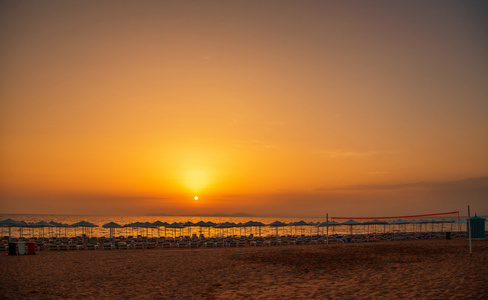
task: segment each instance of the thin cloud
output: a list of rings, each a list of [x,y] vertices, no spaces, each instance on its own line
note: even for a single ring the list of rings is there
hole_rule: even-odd
[[[347,158],[362,157],[366,157],[376,155],[378,155],[380,152],[373,151],[365,152],[342,151],[332,151],[330,152],[326,152],[324,155],[329,158]]]
[[[250,148],[259,149],[272,149],[276,147],[271,144],[266,142],[267,141],[253,140],[238,140],[234,142],[233,146],[237,148],[250,147]]]
[[[459,180],[436,182],[416,182],[396,184],[372,185],[353,185],[342,187],[334,187],[320,188],[316,190],[323,191],[356,191],[379,190],[384,190],[421,189],[432,190],[465,189],[482,188],[480,189],[488,188],[488,177],[479,177],[475,178],[470,178]]]

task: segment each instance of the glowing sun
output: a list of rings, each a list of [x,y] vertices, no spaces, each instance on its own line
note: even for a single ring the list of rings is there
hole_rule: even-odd
[[[194,200],[198,200],[198,196],[196,196],[195,195]]]

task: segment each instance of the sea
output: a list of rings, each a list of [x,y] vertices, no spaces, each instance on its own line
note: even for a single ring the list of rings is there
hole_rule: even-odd
[[[307,226],[291,226],[277,227],[263,226],[222,228],[190,226],[183,228],[173,228],[159,227],[155,228],[133,227],[116,228],[112,231],[108,228],[104,228],[103,225],[112,222],[123,225],[139,222],[143,223],[147,222],[152,223],[159,221],[170,224],[191,222],[196,223],[200,221],[219,224],[227,222],[237,224],[251,221],[260,222],[267,225],[276,221],[288,224],[301,221],[318,224],[326,221],[326,218],[266,217],[238,217],[180,216],[115,216],[36,214],[0,214],[0,220],[11,219],[17,221],[24,221],[28,223],[36,223],[41,221],[61,223],[70,225],[82,221],[89,222],[97,226],[92,228],[72,227],[19,228],[15,227],[10,228],[0,227],[0,236],[10,235],[14,237],[22,236],[27,237],[33,236],[40,237],[80,236],[82,234],[97,237],[122,236],[140,236],[156,237],[165,236],[169,237],[198,235],[202,234],[208,237],[212,237],[236,235],[252,235],[257,236],[280,235],[305,235],[326,234],[327,227]],[[434,231],[438,232],[451,231],[461,231],[466,230],[466,223],[459,223],[406,224],[392,225],[346,225],[329,227],[329,234],[356,234],[369,233]],[[447,215],[446,219],[458,219],[457,215]],[[354,219],[358,222],[372,221],[369,219]],[[431,218],[441,220],[440,216]],[[339,223],[347,220],[335,220]]]

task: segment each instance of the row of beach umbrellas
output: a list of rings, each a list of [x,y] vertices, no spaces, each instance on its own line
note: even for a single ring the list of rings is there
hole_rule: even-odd
[[[447,219],[437,220],[415,220],[411,221],[398,219],[389,222],[375,219],[370,221],[360,222],[351,219],[347,221],[340,223],[334,221],[318,222],[308,222],[303,221],[287,223],[276,221],[269,224],[265,224],[261,222],[251,221],[244,223],[234,223],[230,222],[218,223],[200,221],[195,223],[190,222],[180,223],[175,222],[170,224],[165,222],[158,221],[154,222],[138,222],[121,225],[114,222],[107,223],[101,226],[110,230],[110,237],[114,235],[115,229],[120,228],[145,228],[147,233],[150,228],[158,229],[158,235],[161,227],[164,227],[165,233],[167,229],[173,229],[175,234],[177,229],[181,230],[185,228],[195,227],[208,228],[210,236],[210,228],[220,229],[221,231],[236,228],[243,229],[246,235],[246,228],[259,227],[259,236],[261,233],[261,227],[265,226],[274,227],[278,235],[278,228],[290,226],[297,228],[298,226],[303,233],[304,226],[314,226],[318,228],[341,226],[350,226],[351,234],[353,226],[361,225],[368,226],[374,226],[375,230],[377,225],[394,225],[419,224],[420,227],[424,224],[447,223],[457,223],[458,221],[454,219],[446,220]],[[63,229],[80,227],[83,234],[88,234],[89,231],[92,232],[93,228],[99,226],[86,221],[82,221],[72,224],[65,224],[52,221],[48,222],[42,221],[34,223],[29,223],[22,221],[17,221],[10,219],[0,221],[0,227],[8,227],[10,237],[10,227],[17,227],[21,230],[24,228],[41,228],[44,235],[44,228],[56,228],[59,232]]]

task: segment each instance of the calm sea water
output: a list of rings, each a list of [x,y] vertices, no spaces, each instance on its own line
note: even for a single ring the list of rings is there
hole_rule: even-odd
[[[90,229],[85,233],[90,236],[110,236],[110,230],[101,226],[112,221],[121,225],[137,222],[152,222],[159,221],[169,223],[182,223],[189,222],[196,223],[200,221],[218,223],[230,222],[235,223],[245,223],[251,220],[268,224],[277,221],[288,223],[302,221],[309,223],[325,222],[325,218],[285,218],[249,217],[206,217],[184,216],[100,216],[64,215],[44,215],[22,214],[0,214],[0,221],[9,218],[17,221],[34,222],[44,221],[48,222],[52,221],[65,224],[72,224],[82,221],[90,222],[98,226]],[[311,235],[316,234],[325,234],[326,227],[304,226],[289,226],[277,228],[266,226],[259,227],[245,228],[240,227],[223,229],[215,228],[188,227],[183,229],[163,228],[127,228],[115,229],[114,235],[133,236],[141,235],[153,237],[162,236],[189,236],[202,233],[207,236],[247,235],[251,234],[264,236],[278,234],[282,235],[295,234]],[[467,224],[448,224],[423,224],[421,229],[418,224],[397,225],[339,226],[329,229],[329,233],[364,233],[406,231],[450,231],[465,230]],[[24,236],[77,236],[83,233],[83,228],[24,228],[22,234]],[[11,232],[12,236],[20,236],[20,229],[12,227]],[[8,234],[8,228],[0,228],[1,236]],[[448,218],[457,218],[457,216],[448,216]],[[342,223],[347,220],[335,220]],[[359,219],[355,221],[370,221]]]

